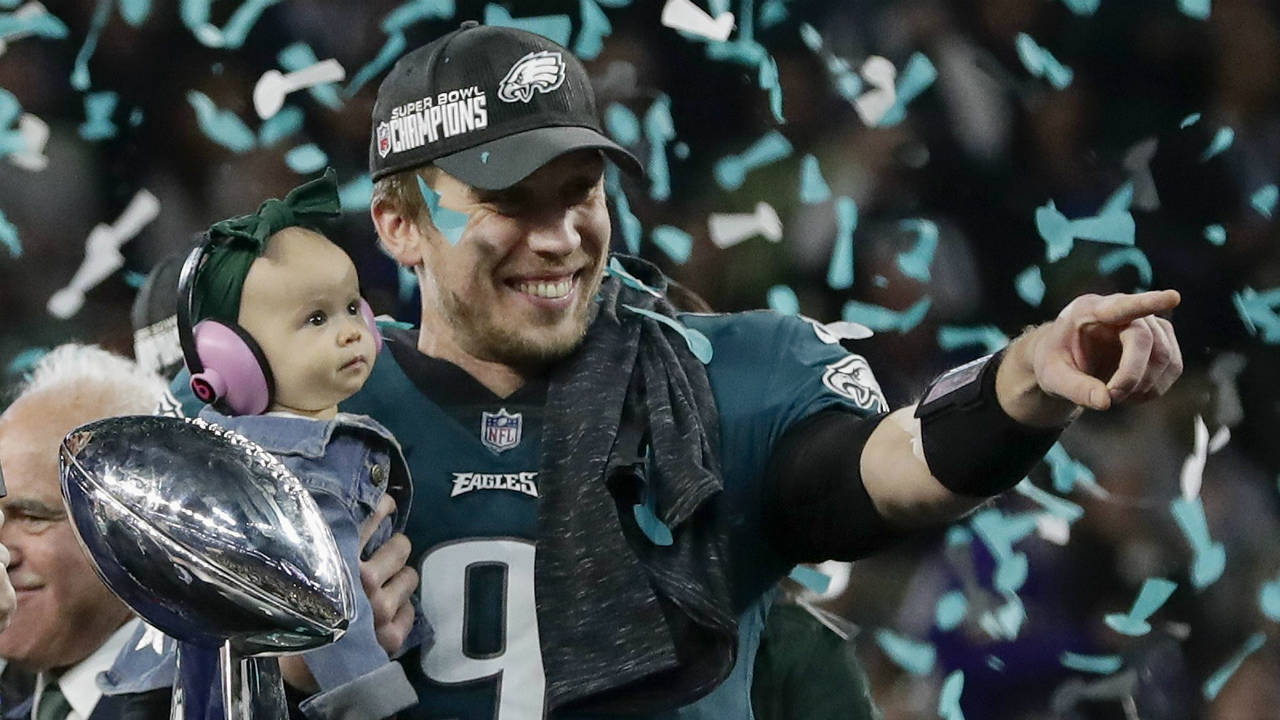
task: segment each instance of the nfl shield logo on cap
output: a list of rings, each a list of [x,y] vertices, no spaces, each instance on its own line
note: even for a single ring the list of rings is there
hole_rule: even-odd
[[[384,158],[390,153],[391,147],[391,138],[390,127],[388,123],[383,122],[378,124],[376,131],[376,140],[377,150],[380,156]]]
[[[496,413],[491,413],[486,411],[482,413],[482,425],[481,440],[484,445],[495,453],[500,453],[515,447],[520,443],[522,432],[522,413],[512,414],[503,409]]]

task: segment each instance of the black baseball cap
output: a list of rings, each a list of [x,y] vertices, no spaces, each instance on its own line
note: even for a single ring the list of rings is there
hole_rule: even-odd
[[[571,51],[540,35],[513,28],[487,26],[468,20],[459,28],[401,57],[380,85],[373,110],[369,168],[373,179],[430,163],[474,187],[493,191],[514,185],[559,155],[578,149],[596,148],[630,174],[644,175],[638,159],[604,135],[598,120],[593,91],[584,67]]]

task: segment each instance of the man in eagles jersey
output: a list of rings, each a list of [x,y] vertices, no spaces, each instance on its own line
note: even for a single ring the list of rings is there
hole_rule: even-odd
[[[603,718],[750,718],[750,676],[770,589],[796,562],[861,558],[907,530],[953,519],[1019,481],[1082,408],[1099,410],[1164,394],[1182,370],[1172,326],[1158,315],[1179,303],[1176,291],[1077,298],[1052,322],[1027,331],[1001,352],[940,376],[917,404],[890,412],[864,358],[846,352],[823,326],[767,311],[725,315],[679,314],[665,298],[662,274],[643,261],[609,255],[610,221],[602,177],[607,161],[639,174],[639,162],[601,133],[586,72],[570,51],[535,34],[470,24],[404,56],[383,81],[373,110],[370,161],[375,187],[371,211],[381,244],[422,286],[420,326],[387,330],[387,343],[367,385],[341,409],[373,416],[396,434],[413,472],[415,498],[406,530],[434,643],[402,659],[421,703],[400,717],[514,720]]]

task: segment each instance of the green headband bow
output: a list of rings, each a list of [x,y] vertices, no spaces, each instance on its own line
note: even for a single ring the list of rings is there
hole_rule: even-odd
[[[192,323],[208,318],[231,323],[237,322],[244,280],[252,264],[265,250],[270,237],[283,229],[299,226],[315,230],[321,221],[342,215],[335,170],[328,167],[322,177],[307,182],[288,192],[283,199],[269,199],[262,203],[256,213],[223,220],[212,225],[207,231],[211,244],[196,277],[192,311]]]

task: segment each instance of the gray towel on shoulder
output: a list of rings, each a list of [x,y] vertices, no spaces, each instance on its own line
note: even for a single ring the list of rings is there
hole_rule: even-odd
[[[731,672],[736,656],[737,629],[727,579],[727,533],[714,508],[722,487],[718,457],[718,415],[704,366],[691,354],[679,332],[623,306],[627,305],[675,317],[670,302],[607,277],[600,291],[599,311],[578,351],[551,374],[543,436],[538,539],[535,571],[539,627],[550,708],[635,713],[678,708],[710,692]],[[631,509],[647,493],[659,519],[672,531],[672,545],[656,546],[639,530]],[[619,257],[627,271],[651,287],[663,290],[666,281],[655,267],[637,259]],[[648,451],[635,447],[643,437]]]

